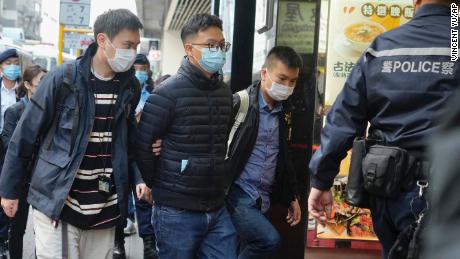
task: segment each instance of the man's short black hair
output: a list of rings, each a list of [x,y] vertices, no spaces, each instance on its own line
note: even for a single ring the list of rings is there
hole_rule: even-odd
[[[111,40],[121,31],[125,29],[136,31],[144,28],[139,18],[135,14],[130,11],[126,9],[117,9],[113,10],[110,10],[98,16],[94,24],[94,36],[96,40],[99,33],[106,33],[110,40]]]
[[[274,46],[269,52],[267,56],[264,64],[264,68],[270,68],[274,65],[275,61],[279,61],[281,62],[289,68],[292,69],[297,69],[295,68],[301,69],[303,65],[300,57],[295,50],[290,47],[284,46]]]
[[[187,39],[187,38],[193,35],[195,35],[202,31],[203,31],[211,27],[217,27],[221,30],[223,30],[222,25],[222,20],[218,17],[214,15],[203,13],[205,14],[197,14],[191,17],[186,23],[183,27],[181,31],[181,39],[184,44]]]

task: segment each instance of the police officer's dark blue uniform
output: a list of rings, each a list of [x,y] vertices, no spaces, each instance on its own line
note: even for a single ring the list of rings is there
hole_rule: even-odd
[[[322,132],[320,149],[315,153],[310,163],[312,187],[316,189],[310,196],[309,202],[320,207],[314,200],[324,199],[323,194],[332,187],[333,180],[339,170],[340,163],[350,148],[355,137],[364,135],[369,121],[371,128],[381,130],[388,145],[404,148],[417,158],[423,159],[428,139],[438,127],[437,120],[446,111],[445,102],[452,96],[455,89],[460,85],[459,63],[451,61],[450,37],[451,33],[450,10],[446,5],[425,4],[418,9],[414,18],[405,25],[379,36],[356,64],[327,117],[326,124]],[[375,231],[382,243],[385,257],[397,238],[398,234],[415,220],[410,208],[410,202],[417,192],[405,192],[393,200],[376,198],[371,207]]]

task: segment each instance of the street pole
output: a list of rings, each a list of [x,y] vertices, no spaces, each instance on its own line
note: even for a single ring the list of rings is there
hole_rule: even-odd
[[[63,24],[60,24],[59,31],[59,46],[58,61],[58,65],[61,65],[63,62],[63,54],[62,56],[64,45],[64,29],[65,29]]]

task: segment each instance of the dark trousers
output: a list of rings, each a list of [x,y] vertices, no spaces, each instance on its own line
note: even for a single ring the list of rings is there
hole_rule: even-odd
[[[134,214],[136,214],[138,226],[138,235],[142,238],[149,236],[153,237],[155,240],[153,226],[151,221],[152,215],[152,205],[148,204],[145,200],[139,200],[134,196],[135,210],[132,202],[132,197],[133,196],[129,195],[128,210],[128,217],[134,222]],[[126,226],[126,221],[116,227],[115,240],[118,240],[119,242],[123,242],[125,236],[123,231]],[[135,195],[134,192],[132,195]]]
[[[117,244],[123,244],[123,246],[125,242],[124,237],[125,239],[124,229],[126,225],[126,221],[124,224],[122,223],[117,224],[116,228],[115,229],[115,242],[119,243]]]
[[[404,192],[394,199],[389,199],[374,197],[371,200],[371,210],[374,230],[383,248],[382,254],[384,258],[387,258],[390,250],[401,232],[405,230],[408,226],[415,222],[417,216],[423,209],[425,205],[424,201],[417,198],[418,194],[418,188],[414,188],[409,192]],[[414,202],[411,209],[411,203],[414,199]]]
[[[135,189],[131,192],[129,192],[128,197],[128,215],[127,213],[128,218],[134,222],[135,215],[136,211],[135,210],[134,199],[137,199],[135,194]]]
[[[233,185],[227,197],[227,207],[231,217],[234,226],[240,239],[240,252],[238,258],[241,259],[259,259],[273,258],[280,247],[281,241],[279,233],[266,217],[261,211],[260,202],[254,200],[240,188],[235,185]]]
[[[4,241],[8,240],[8,235],[10,220],[9,218],[5,213],[2,207],[0,205],[0,241]],[[2,157],[2,159],[0,161],[0,172],[1,174],[1,169],[3,166],[4,161],[3,160],[4,153],[0,154]]]
[[[124,229],[127,225],[127,219],[117,224],[115,232],[115,241],[124,244],[124,237],[125,239]],[[128,209],[127,218],[128,218],[134,222],[135,209],[134,204],[133,198],[134,196],[133,192],[135,193],[135,190],[132,192],[129,192],[128,197]]]
[[[154,236],[154,231],[153,226],[151,222],[152,214],[152,205],[148,204],[147,202],[143,200],[138,200],[136,197],[135,201],[136,213],[138,225],[138,229],[139,235],[142,238],[149,236]]]
[[[3,208],[0,208],[0,240],[5,241],[8,239],[8,233],[10,221],[9,217],[7,216],[3,210]]]
[[[29,209],[29,205],[26,198],[27,196],[27,192],[24,192],[19,200],[18,210],[14,218],[10,219],[9,242],[9,251],[11,259],[22,259],[23,249],[23,238],[26,229]]]

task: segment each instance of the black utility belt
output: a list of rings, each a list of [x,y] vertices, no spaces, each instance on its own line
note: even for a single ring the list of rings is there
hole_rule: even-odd
[[[368,200],[369,196],[374,196],[384,198],[395,198],[403,191],[413,187],[417,180],[427,179],[429,171],[429,163],[418,160],[406,150],[398,147],[381,145],[361,138],[354,140],[345,201],[351,205],[365,208],[369,207]]]

